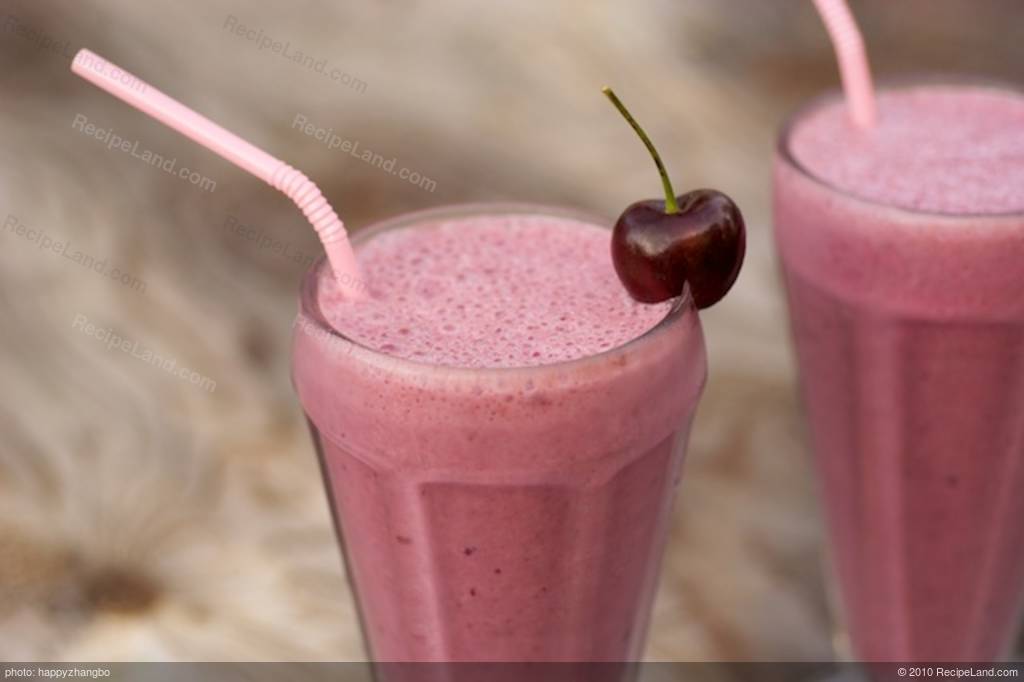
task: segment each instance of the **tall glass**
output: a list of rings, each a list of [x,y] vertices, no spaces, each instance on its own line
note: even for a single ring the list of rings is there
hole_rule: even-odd
[[[514,369],[471,369],[423,364],[385,355],[351,341],[328,325],[318,306],[318,286],[325,263],[319,262],[306,274],[294,336],[293,381],[311,426],[370,655],[376,661],[629,661],[641,656],[689,428],[704,383],[706,367],[702,333],[692,299],[684,294],[654,329],[620,347],[570,362]],[[568,212],[539,207],[478,205],[443,209],[400,217],[356,234],[355,249],[387,231],[409,229],[442,217],[531,213],[586,219]]]
[[[811,103],[792,118],[780,135],[774,167],[775,230],[785,278],[803,396],[827,522],[830,555],[853,656],[869,661],[984,661],[1006,656],[1019,620],[1024,592],[1024,251],[1024,212],[1001,214],[937,214],[914,211],[857,198],[852,188],[832,186],[796,161],[790,139],[808,114],[829,101],[832,96]]]

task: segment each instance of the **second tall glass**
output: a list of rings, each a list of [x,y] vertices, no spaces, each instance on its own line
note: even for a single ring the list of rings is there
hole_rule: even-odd
[[[808,106],[790,122],[779,141],[774,174],[776,234],[783,264],[804,399],[827,519],[831,557],[853,656],[870,661],[982,661],[1005,657],[1019,618],[1024,581],[1024,211],[1008,212],[980,203],[967,213],[915,211],[863,196],[866,187],[843,186],[805,166],[794,151],[794,138],[814,115],[838,101],[831,96]],[[889,115],[890,92],[902,93],[904,105],[922,108],[920,116],[907,115],[918,127],[940,118],[926,106],[944,107],[955,113],[968,98],[978,110],[995,112],[997,106],[1024,106],[1013,90],[986,86],[932,84],[919,91],[912,85],[883,91],[881,117]],[[881,160],[872,168],[850,167],[878,192],[932,192],[941,180],[903,174],[889,184],[878,177],[893,170]],[[936,155],[920,162],[929,175],[952,154],[982,170],[992,152],[965,138],[958,150],[921,145],[912,153]],[[871,145],[873,132],[848,131],[851,147]],[[819,136],[820,144],[833,144],[835,136]]]

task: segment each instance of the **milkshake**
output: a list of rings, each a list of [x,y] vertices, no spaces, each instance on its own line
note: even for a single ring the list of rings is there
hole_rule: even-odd
[[[316,232],[327,256],[306,275],[294,328],[293,381],[310,423],[371,654],[380,661],[629,661],[641,652],[688,431],[707,371],[697,311],[719,302],[738,277],[745,250],[745,228],[740,209],[726,194],[703,188],[677,197],[654,145],[608,86],[602,89],[639,136],[657,165],[666,199],[634,202],[620,215],[613,232],[565,211],[507,206],[471,207],[414,214],[361,233],[356,254],[344,223],[306,175],[88,50],[80,50],[71,69],[85,78],[255,175],[294,200]],[[579,679],[613,680],[630,674],[630,666],[576,669]],[[504,670],[513,679],[538,676],[531,670]],[[427,670],[448,681],[448,667]],[[411,677],[423,682],[423,670],[413,667]],[[481,679],[472,668],[460,676]]]
[[[553,209],[484,205],[412,214],[359,233],[353,240],[369,295],[355,302],[340,293],[324,262],[306,275],[294,336],[293,380],[313,432],[371,656],[378,661],[622,661],[640,658],[689,428],[706,375],[703,336],[690,292],[661,304],[645,305],[631,300],[616,277],[609,255],[610,232],[597,221]]]
[[[864,660],[979,661],[1006,657],[1019,619],[1024,588],[1024,396],[1024,95],[1013,89],[989,85],[923,83],[879,90],[877,123],[872,127],[854,127],[839,96],[824,97],[797,113],[780,138],[774,173],[776,235],[784,269],[803,394],[846,628],[854,655]]]

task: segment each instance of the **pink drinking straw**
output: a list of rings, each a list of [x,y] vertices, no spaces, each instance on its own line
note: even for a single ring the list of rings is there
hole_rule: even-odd
[[[342,222],[315,184],[302,173],[209,120],[131,74],[86,49],[81,49],[72,62],[73,72],[253,174],[284,193],[297,204],[316,231],[325,250],[336,280],[347,297],[354,299],[361,297],[365,286],[360,278],[358,265]]]
[[[875,124],[877,115],[874,86],[870,67],[862,35],[852,14],[845,0],[813,0],[833,43],[840,69],[840,73],[852,120],[859,128],[869,128]]]

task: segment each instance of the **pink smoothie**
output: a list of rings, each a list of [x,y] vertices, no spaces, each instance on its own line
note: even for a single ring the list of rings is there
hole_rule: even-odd
[[[867,660],[987,660],[1005,656],[1019,620],[1024,584],[1024,394],[1024,95],[996,87],[920,85],[880,92],[878,127],[864,132],[853,128],[839,99],[824,99],[800,113],[782,138],[775,167],[775,225],[785,273],[804,396],[848,632],[856,655]]]
[[[621,289],[610,262],[608,229],[563,213],[512,207],[469,207],[405,217],[356,236],[357,255],[368,280],[369,299],[354,304],[342,300],[322,264],[308,275],[294,337],[293,378],[316,439],[371,654],[378,661],[491,661],[628,660],[640,657],[688,429],[705,377],[704,347],[696,313],[688,297],[662,306],[638,306]]]

